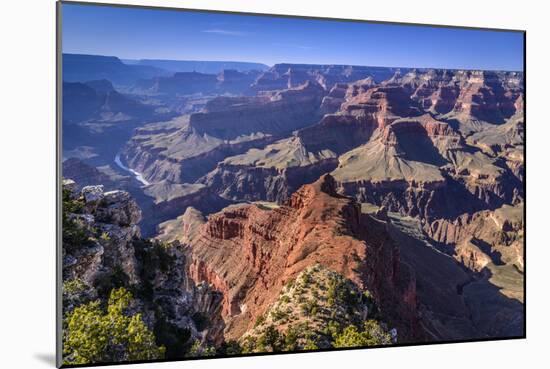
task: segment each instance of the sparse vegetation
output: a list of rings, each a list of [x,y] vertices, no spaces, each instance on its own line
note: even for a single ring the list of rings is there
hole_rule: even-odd
[[[384,325],[372,318],[377,311],[375,303],[369,291],[361,291],[349,280],[340,275],[317,265],[308,269],[298,276],[294,284],[287,284],[277,302],[264,314],[257,318],[254,328],[239,341],[243,353],[273,351],[315,350],[320,348],[364,346],[390,344],[391,338]],[[367,310],[369,319],[365,321]]]
[[[262,334],[258,338],[257,344],[262,351],[272,351],[270,352],[280,351],[281,345],[281,336],[279,332],[273,325],[269,325]]]
[[[215,347],[199,342],[201,341],[196,340],[195,341],[191,347],[191,348],[186,356],[189,357],[205,357],[212,356],[216,355],[216,351]]]
[[[265,321],[265,317],[262,315],[258,316],[257,318],[254,326],[257,327],[258,327],[264,323]]]
[[[63,283],[62,291],[63,301],[63,308],[65,312],[71,311],[75,307],[89,302],[93,299],[93,295],[91,290],[89,286],[82,280],[78,278],[68,280]]]
[[[334,347],[338,348],[347,347],[356,347],[380,345],[384,345],[391,344],[391,336],[383,329],[379,323],[374,320],[369,320],[364,323],[361,331],[356,325],[350,325],[343,330],[340,334],[336,334],[334,338]]]
[[[286,318],[288,315],[285,311],[278,309],[274,309],[276,310],[271,311],[271,316],[273,321],[276,322]]]

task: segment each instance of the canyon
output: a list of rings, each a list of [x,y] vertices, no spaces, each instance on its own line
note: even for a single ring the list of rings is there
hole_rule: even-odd
[[[251,63],[132,61],[66,55],[71,64],[63,88],[63,164],[67,201],[71,201],[70,222],[92,240],[76,246],[73,238],[64,247],[64,280],[80,279],[88,285],[87,296],[105,296],[100,282],[110,275],[122,276],[123,286],[147,293],[138,296],[137,308],[150,328],[163,324],[187,332],[179,342],[188,351],[196,340],[204,353],[211,347],[226,355],[237,346],[240,353],[339,347],[339,336],[347,325],[362,332],[367,321],[380,338],[374,345],[517,337],[524,336],[525,210],[525,157],[524,76],[523,72],[403,68],[338,65],[276,64],[270,67]],[[337,299],[326,291],[336,283],[348,296]],[[264,343],[267,333],[280,337],[278,342]],[[181,356],[167,340],[172,358]],[[155,304],[161,304],[162,318],[153,312]],[[292,345],[282,342],[293,334]],[[117,79],[109,75],[116,67]]]

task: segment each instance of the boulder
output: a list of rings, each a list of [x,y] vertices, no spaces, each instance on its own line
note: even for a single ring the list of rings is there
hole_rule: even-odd
[[[104,189],[103,185],[94,185],[92,186],[86,186],[82,188],[81,193],[86,203],[96,203],[104,198]]]

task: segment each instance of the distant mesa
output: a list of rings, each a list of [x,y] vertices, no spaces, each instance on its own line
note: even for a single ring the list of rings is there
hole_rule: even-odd
[[[123,59],[122,61],[128,65],[149,66],[173,72],[196,72],[206,74],[217,74],[222,72],[225,70],[235,70],[240,72],[255,71],[263,71],[269,68],[267,65],[259,63],[243,62],[221,61],[203,61],[181,60],[137,59]]]
[[[371,77],[375,82],[381,82],[391,77],[397,69],[386,67],[352,66],[348,65],[320,65],[298,64],[276,64],[261,75],[251,87],[256,91],[283,89],[299,86],[307,81],[317,82],[326,90],[330,90],[336,83],[351,82]]]
[[[62,61],[62,75],[63,81],[72,82],[82,82],[92,80],[97,80],[106,79],[117,85],[131,85],[140,79],[169,74],[169,72],[155,67],[144,65],[128,65],[123,63],[119,58],[112,56],[84,55],[85,54],[63,54]]]

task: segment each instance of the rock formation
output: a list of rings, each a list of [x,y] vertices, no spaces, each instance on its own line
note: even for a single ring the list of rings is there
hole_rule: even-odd
[[[166,346],[168,358],[183,357],[185,346],[189,347],[195,339],[215,340],[223,326],[220,314],[220,295],[203,283],[191,281],[185,273],[186,259],[178,242],[164,244],[142,239],[137,224],[141,218],[141,210],[127,192],[119,190],[104,192],[101,185],[84,187],[79,193],[73,180],[63,180],[63,264],[64,312],[70,311],[81,304],[94,299],[105,301],[112,289],[122,287],[134,291],[134,309],[141,313],[147,326],[156,333],[158,342]],[[211,317],[212,327],[206,327],[196,321],[198,315]]]
[[[318,85],[308,83],[297,88],[254,97],[220,97],[210,101],[202,112],[164,124],[158,124],[138,130],[125,149],[125,155],[130,166],[144,174],[145,178],[151,181],[159,181],[165,179],[175,182],[192,182],[213,169],[219,161],[226,157],[244,152],[250,148],[264,145],[276,137],[316,122],[323,91]]]
[[[362,218],[358,205],[352,200],[337,194],[334,179],[327,175],[311,185],[304,186],[291,196],[285,205],[268,209],[255,205],[243,205],[226,208],[221,212],[210,216],[207,222],[198,228],[187,246],[190,261],[189,272],[194,281],[206,281],[224,295],[222,315],[226,323],[225,339],[238,339],[268,307],[279,295],[284,285],[308,267],[318,263],[341,274],[355,283],[362,289],[369,288],[388,312],[400,311],[399,327],[403,332],[403,337],[418,335],[413,329],[416,323],[415,287],[414,278],[406,266],[401,264],[395,249],[379,229],[370,229],[368,220]]]

